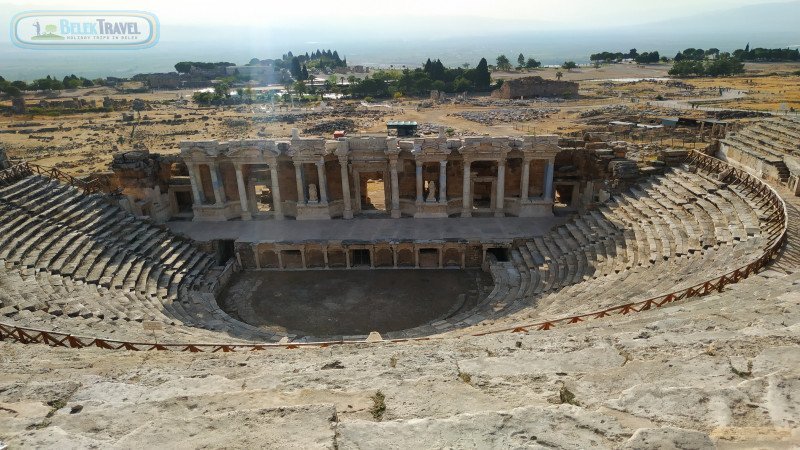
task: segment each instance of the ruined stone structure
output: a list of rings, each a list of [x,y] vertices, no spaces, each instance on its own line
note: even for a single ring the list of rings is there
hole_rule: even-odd
[[[747,168],[763,178],[779,183],[786,184],[790,191],[796,195],[800,195],[800,118],[788,116],[762,120],[734,132],[728,132],[723,139],[719,140],[718,156],[734,165]]]
[[[310,219],[351,218],[355,215],[383,212],[393,217],[442,218],[453,216],[469,217],[475,215],[541,217],[552,215],[554,158],[559,150],[557,136],[496,137],[432,138],[344,138],[333,140],[300,137],[295,131],[290,140],[255,140],[224,142],[206,141],[181,143],[181,154],[188,168],[194,200],[194,221],[294,217],[299,220]],[[384,196],[378,199],[368,189],[368,180],[379,181]],[[318,192],[317,199],[310,196],[311,186]]]
[[[130,215],[101,194],[83,195],[78,189],[29,172],[17,170],[3,175],[1,188],[0,235],[0,280],[4,287],[0,297],[2,318],[21,326],[53,326],[79,334],[98,333],[142,341],[147,333],[137,322],[156,320],[171,330],[168,339],[221,339],[215,330],[229,333],[225,338],[269,342],[298,336],[238,321],[217,308],[215,299],[236,267],[269,269],[382,268],[404,267],[415,268],[483,267],[491,273],[495,288],[473,307],[453,310],[448,316],[411,328],[383,334],[387,338],[409,338],[456,331],[479,323],[482,331],[518,326],[520,309],[553,317],[586,312],[588,321],[596,311],[696,286],[707,286],[705,280],[729,274],[754,260],[762,265],[764,252],[776,252],[787,223],[782,202],[770,189],[758,187],[759,180],[735,173],[730,169],[708,173],[712,158],[703,156],[703,168],[675,168],[664,174],[641,179],[624,192],[614,193],[604,204],[561,221],[560,225],[517,234],[502,244],[468,239],[476,231],[468,231],[459,239],[435,241],[415,239],[419,231],[389,242],[331,240],[331,221],[293,222],[316,226],[316,238],[309,232],[303,242],[238,242],[237,224],[264,226],[265,222],[196,223],[220,235],[232,228],[232,238],[215,238],[202,246]],[[437,220],[401,221],[386,218],[391,223],[411,222],[416,228],[432,227]],[[491,218],[487,220],[536,222],[548,219]],[[344,225],[369,224],[372,220],[334,222]],[[217,247],[217,259],[202,250]],[[227,239],[238,251],[225,252]],[[324,183],[320,189],[320,202],[325,197]]]
[[[116,153],[110,167],[113,174],[113,187],[120,189],[124,197],[119,205],[136,216],[147,216],[160,223],[190,211],[191,205],[191,188],[185,166],[178,156],[169,156],[149,153],[146,149]]]
[[[798,443],[800,232],[797,160],[800,122],[783,116],[752,124],[718,142],[717,156],[677,149],[661,153],[662,164],[635,164],[623,158],[626,146],[601,134],[557,141],[551,137],[435,139],[293,139],[186,143],[180,156],[163,157],[139,151],[116,155],[111,169],[131,208],[119,208],[119,198],[86,189],[87,181],[22,163],[0,172],[0,448],[170,448],[174,447],[365,448],[796,448]],[[393,267],[429,269],[483,268],[492,278],[479,286],[468,285],[448,310],[399,328],[317,334],[257,316],[253,303],[240,302],[233,311],[221,300],[244,270],[265,283],[249,286],[260,304],[278,296],[270,269],[295,270],[281,274],[357,295],[332,283],[341,267],[357,282]],[[210,238],[193,240],[139,217],[149,208],[151,218],[167,211],[154,203],[177,202],[194,208],[197,221],[175,222],[198,227]],[[280,305],[322,320],[335,320],[313,308],[313,302],[328,303],[352,316],[351,304],[308,296],[312,309],[297,308],[297,296]],[[503,240],[486,239],[514,223],[547,224],[539,229],[512,229]],[[422,288],[444,295],[424,283],[446,271],[414,271]],[[366,291],[366,317],[386,315]],[[550,210],[573,202],[580,197],[574,214],[550,216]],[[285,236],[258,241],[265,228],[282,225]],[[398,237],[376,240],[367,231],[383,226]],[[385,218],[333,220],[329,218],[376,214],[383,209]],[[352,231],[348,239],[333,239],[342,229]],[[396,284],[390,289],[414,293],[416,289]],[[253,220],[320,217],[325,220]],[[289,243],[287,228],[301,238]]]
[[[575,82],[550,80],[546,80],[538,76],[532,76],[516,79],[506,80],[500,88],[490,93],[493,98],[510,99],[542,97],[577,98],[579,85]]]
[[[15,114],[27,114],[27,109],[26,102],[24,97],[12,97],[12,112]]]
[[[0,390],[2,443],[15,447],[171,447],[175,446],[345,448],[373,448],[396,445],[419,447],[529,447],[539,444],[562,448],[711,448],[721,446],[791,448],[796,442],[797,343],[798,221],[787,219],[800,205],[794,196],[784,200],[764,182],[710,157],[694,154],[673,168],[636,179],[630,187],[544,231],[517,235],[502,252],[473,246],[467,239],[441,243],[442,253],[424,243],[398,240],[388,248],[364,243],[345,254],[337,241],[274,253],[259,253],[260,263],[276,259],[289,268],[340,267],[341,261],[379,268],[392,264],[430,266],[439,260],[454,268],[459,245],[468,246],[467,265],[481,258],[492,279],[488,290],[475,290],[475,303],[457,302],[446,314],[402,330],[316,336],[253,320],[247,309],[222,310],[218,298],[236,269],[249,263],[207,253],[213,246],[185,239],[119,208],[106,195],[86,194],[78,187],[20,168],[0,172],[0,344],[4,357]],[[238,226],[318,225],[325,237],[333,226],[380,221],[415,224],[420,230],[434,222],[473,224],[478,220],[540,222],[552,219],[506,218],[192,222],[186,223],[237,232]],[[591,152],[565,151],[557,153],[555,183],[581,171]],[[119,168],[162,179],[152,156],[131,155],[119,159]],[[442,183],[435,178],[422,199],[437,198]],[[324,184],[312,179],[320,203],[327,191]],[[320,270],[302,275],[325,280],[334,273]],[[273,195],[257,186],[259,197]]]

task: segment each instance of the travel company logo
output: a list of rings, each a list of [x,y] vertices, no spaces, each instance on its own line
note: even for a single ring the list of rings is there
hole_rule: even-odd
[[[60,48],[77,49],[108,49],[113,48],[136,49],[151,47],[157,43],[159,35],[159,23],[155,15],[146,12],[134,11],[30,11],[18,14],[13,17],[10,30],[12,42],[19,47],[41,49],[56,49]]]

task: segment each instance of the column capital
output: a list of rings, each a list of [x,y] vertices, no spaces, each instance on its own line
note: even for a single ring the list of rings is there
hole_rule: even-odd
[[[446,165],[448,161],[446,159],[444,160],[440,160],[439,162],[441,166],[446,166]]]

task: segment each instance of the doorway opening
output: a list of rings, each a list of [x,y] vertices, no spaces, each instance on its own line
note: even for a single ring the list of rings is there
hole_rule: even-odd
[[[499,262],[507,262],[510,260],[509,253],[509,249],[500,247],[486,248],[487,255],[492,255]]]
[[[371,257],[369,249],[353,249],[351,255],[352,256],[351,263],[352,267],[362,266],[371,267]]]
[[[360,174],[361,190],[361,208],[362,212],[387,213],[388,211],[387,206],[389,202],[387,198],[388,193],[383,172],[363,172]]]

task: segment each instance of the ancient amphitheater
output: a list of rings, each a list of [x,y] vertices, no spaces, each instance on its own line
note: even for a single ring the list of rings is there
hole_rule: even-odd
[[[23,161],[0,174],[0,333],[3,365],[0,398],[0,440],[15,447],[120,447],[469,448],[794,448],[800,444],[800,385],[798,209],[796,160],[800,122],[772,118],[732,132],[703,151],[665,152],[661,162],[635,164],[624,157],[624,143],[572,142],[546,137],[473,141],[383,139],[376,154],[373,143],[301,139],[240,145],[187,143],[168,183],[155,190],[156,202],[109,192],[108,182],[80,180]],[[296,273],[317,278],[340,272],[357,274],[365,280],[382,269],[418,273],[433,271],[485,270],[492,278],[487,285],[467,288],[442,310],[407,328],[324,334],[252,322],[240,295],[222,299],[245,273],[263,277],[269,291],[269,274]],[[195,221],[160,223],[161,197],[184,202],[191,191]],[[384,182],[385,216],[369,217],[366,171]],[[294,237],[308,223],[324,225],[323,235]],[[271,187],[268,208],[255,198],[260,185]],[[441,237],[414,234],[414,227],[441,232]]]

